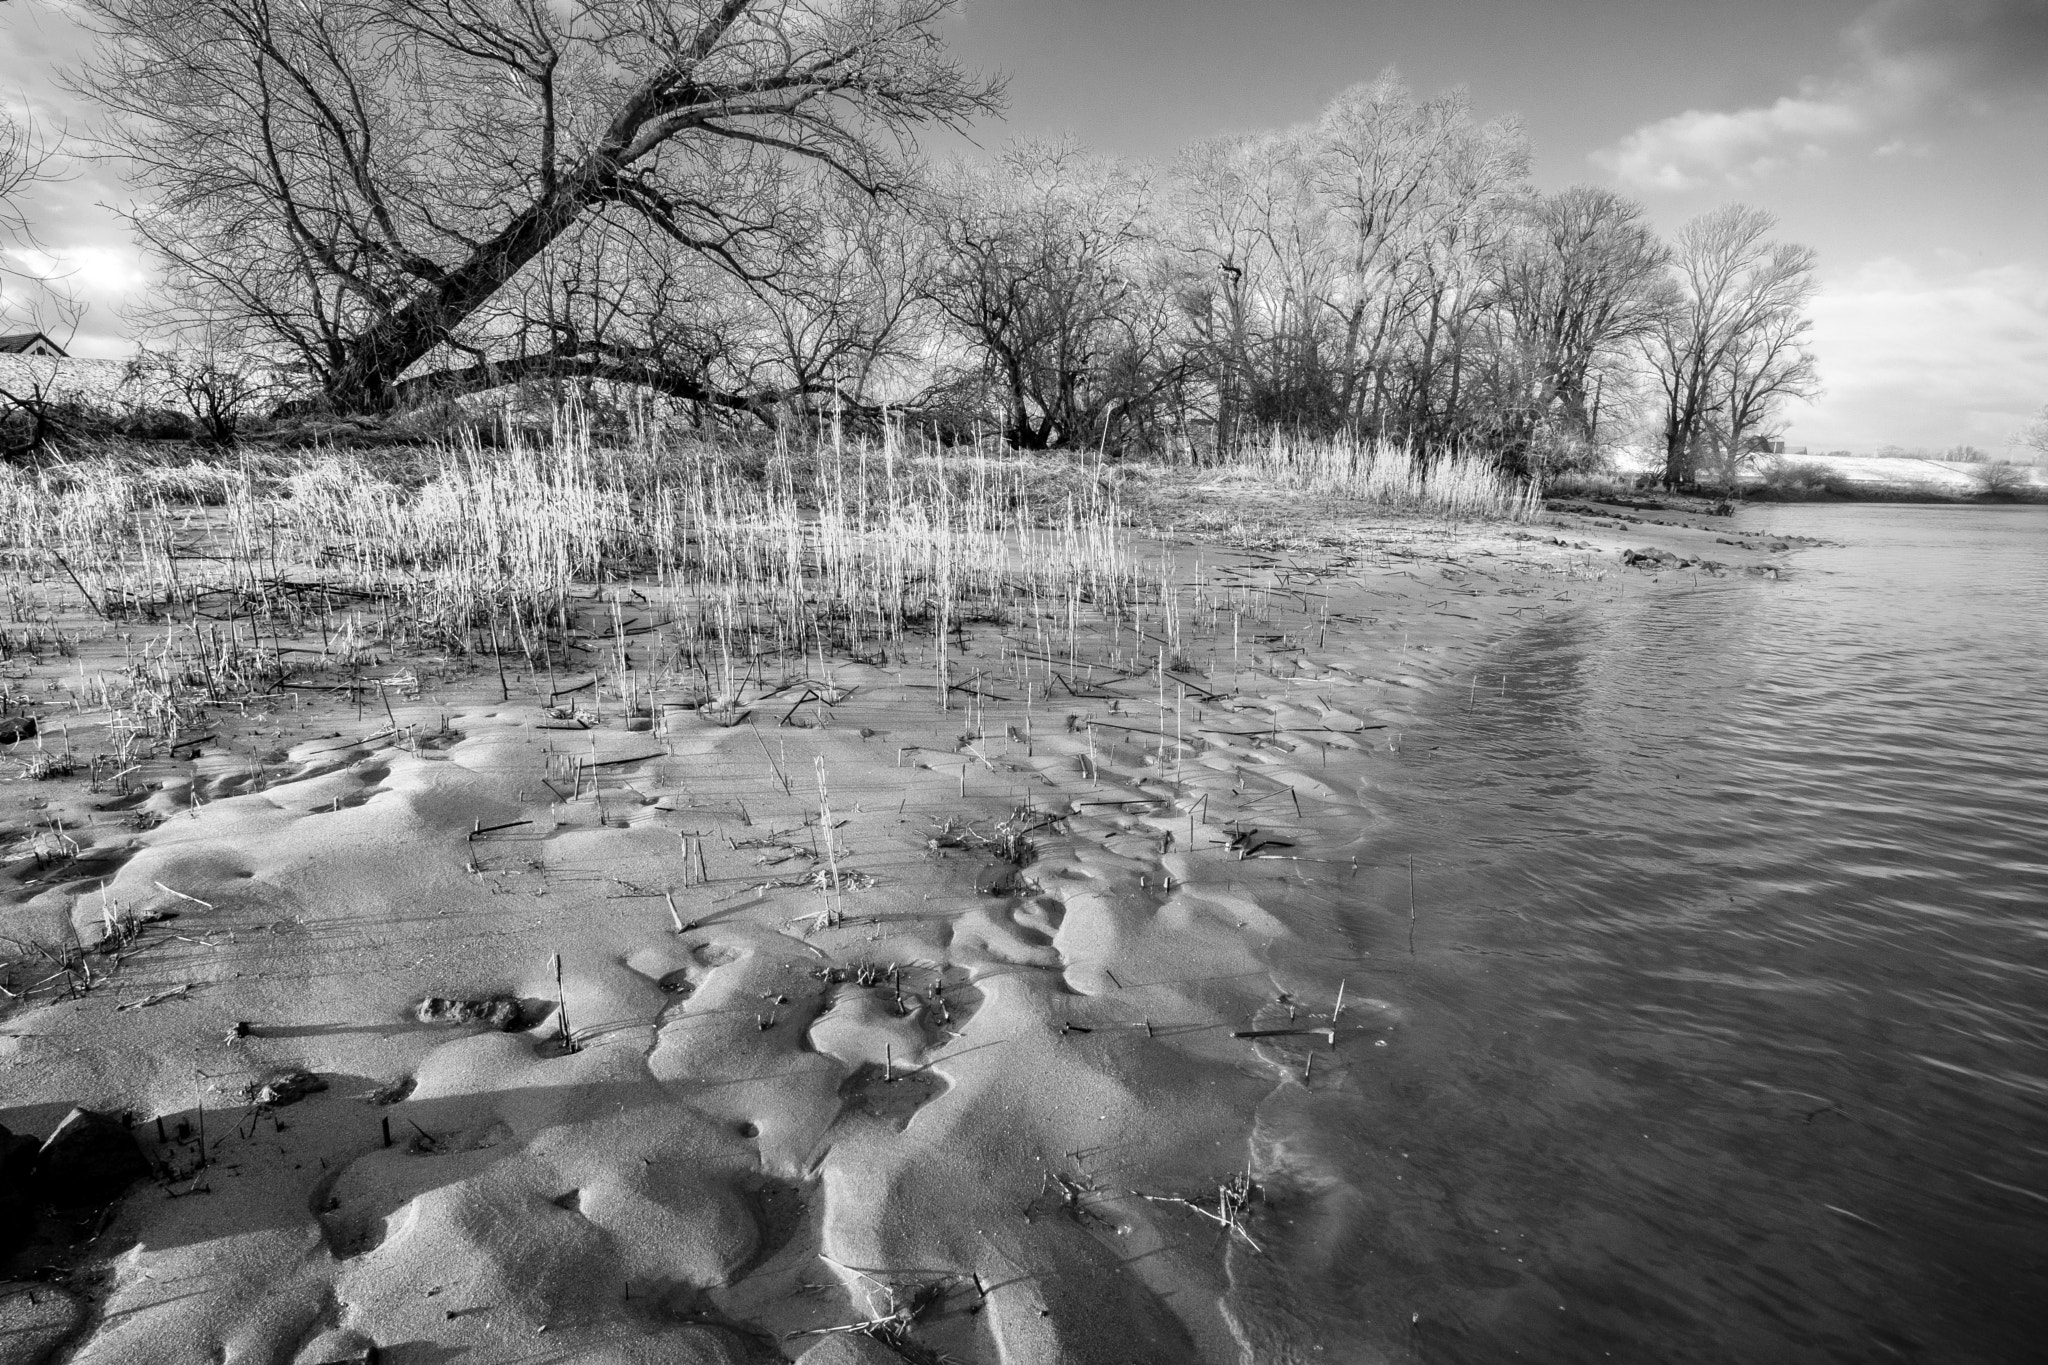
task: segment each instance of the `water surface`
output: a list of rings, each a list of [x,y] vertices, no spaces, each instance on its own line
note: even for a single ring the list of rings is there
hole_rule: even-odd
[[[1516,635],[1481,664],[1481,688],[1444,701],[1430,750],[1410,751],[1359,848],[1374,865],[1340,913],[1347,938],[1406,1023],[1338,1089],[1276,1102],[1264,1135],[1305,1186],[1265,1265],[1236,1257],[1247,1330],[1261,1360],[2023,1361],[2048,1353],[2048,615],[2048,509],[1865,506],[1764,508],[1738,514],[1745,529],[1823,536],[1785,581],[1734,580],[1603,604]],[[1406,857],[1416,858],[1415,952],[1409,957]]]

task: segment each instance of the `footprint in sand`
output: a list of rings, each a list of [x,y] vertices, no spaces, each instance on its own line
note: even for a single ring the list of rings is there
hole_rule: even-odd
[[[700,966],[708,970],[732,964],[740,959],[743,954],[739,949],[723,944],[712,942],[698,945],[691,950],[691,957]]]
[[[704,943],[687,948],[680,946],[644,950],[626,958],[624,966],[651,981],[669,999],[663,1013],[688,1000],[704,986],[710,974],[741,959],[745,954],[740,950],[720,943]]]
[[[416,735],[410,743],[419,751],[445,751],[462,742],[465,737],[464,732],[449,726],[438,732]]]
[[[1019,936],[1039,947],[1050,948],[1066,916],[1066,906],[1062,901],[1048,896],[1038,896],[1012,908],[1011,914]]]
[[[912,975],[869,984],[840,984],[828,990],[829,1004],[806,1033],[807,1042],[818,1052],[850,1068],[838,1088],[841,1117],[848,1121],[881,1123],[902,1131],[920,1109],[950,1088],[950,1081],[928,1065],[919,1065],[925,1050],[957,1034],[980,1003],[980,991],[957,978],[949,984],[942,974],[920,992]]]
[[[985,903],[960,916],[953,924],[947,948],[956,961],[978,958],[999,964],[1059,970],[1065,968],[1066,960],[1053,943],[1065,913],[1063,902],[1056,897],[1041,895],[1028,898],[1007,898],[994,904]]]
[[[375,764],[352,771],[351,775],[361,784],[356,791],[340,796],[333,804],[333,809],[347,809],[360,807],[385,790],[383,784],[390,772],[388,765]]]
[[[745,955],[739,950],[722,944],[707,943],[698,945],[688,951],[686,965],[669,970],[654,978],[656,986],[671,999],[662,1011],[662,1018],[668,1018],[669,1012],[693,997],[712,973],[741,959]],[[629,962],[629,966],[640,969],[636,962]]]
[[[100,847],[87,845],[68,861],[23,857],[14,872],[23,881],[23,889],[12,897],[18,904],[57,887],[83,882],[98,884],[112,880],[122,867],[142,849],[138,844],[120,844]],[[75,842],[86,843],[90,835]]]
[[[421,1193],[477,1175],[499,1160],[512,1132],[501,1124],[489,1123],[473,1130],[428,1132],[409,1123],[392,1123],[398,1145],[358,1159],[317,1182],[309,1197],[309,1206],[330,1252],[339,1261],[352,1260],[376,1251],[407,1226],[417,1212],[416,1199]]]
[[[838,1093],[843,1106],[842,1115],[889,1124],[899,1131],[905,1130],[918,1110],[951,1088],[943,1076],[931,1069],[905,1070],[891,1068],[885,1065],[864,1064],[857,1068],[841,1083]]]
[[[972,983],[972,978],[966,969],[956,966],[946,966],[922,993],[915,1014],[924,1035],[926,1051],[941,1046],[945,1039],[962,1037],[985,999],[983,991]]]
[[[270,792],[272,801],[303,814],[318,815],[362,806],[385,789],[384,783],[391,771],[387,762],[304,765],[299,771],[265,782],[262,789]],[[236,793],[213,791],[210,784],[197,784],[204,799],[211,800]],[[171,804],[179,809],[191,799],[181,790]]]

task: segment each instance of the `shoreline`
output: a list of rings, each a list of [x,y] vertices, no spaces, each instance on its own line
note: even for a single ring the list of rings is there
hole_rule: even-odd
[[[540,1346],[581,1359],[889,1361],[1231,1360],[1246,1338],[1230,1307],[1231,1257],[1258,1254],[1256,1113],[1272,1096],[1353,1083],[1350,1057],[1399,1031],[1371,982],[1333,974],[1297,905],[1318,876],[1319,845],[1373,789],[1376,751],[1427,740],[1418,702],[1455,691],[1470,660],[1524,623],[1717,574],[1782,572],[1789,542],[1728,541],[1725,519],[1548,515],[1526,526],[1426,524],[1307,506],[1298,495],[1198,484],[1152,490],[1153,517],[1204,539],[1164,547],[1204,591],[1174,660],[1140,620],[1097,629],[1089,672],[1034,661],[1027,630],[972,626],[954,674],[971,682],[952,710],[934,707],[930,652],[825,667],[757,699],[746,722],[575,700],[576,680],[494,675],[421,661],[385,716],[299,701],[216,714],[215,733],[158,761],[124,810],[72,777],[13,784],[21,828],[73,821],[75,853],[14,898],[9,934],[133,920],[98,980],[69,1000],[29,996],[0,1020],[9,1128],[44,1137],[72,1104],[129,1114],[160,1179],[136,1185],[94,1241],[41,1253],[72,1270],[36,1308],[77,1361],[178,1360],[223,1345],[239,1360],[430,1359],[450,1347],[504,1359]],[[498,1001],[511,1030],[420,1018],[428,1001]],[[23,691],[90,677],[85,659],[56,657],[16,680]],[[260,1087],[303,1071],[322,1087],[283,1102]]]

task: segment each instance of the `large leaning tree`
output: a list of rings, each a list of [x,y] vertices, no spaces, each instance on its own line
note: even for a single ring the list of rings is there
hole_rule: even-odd
[[[635,255],[656,257],[667,271],[710,268],[768,289],[806,215],[791,212],[793,167],[821,166],[867,195],[886,195],[908,183],[918,125],[958,125],[995,104],[998,89],[949,61],[937,25],[958,0],[84,0],[103,37],[102,55],[78,78],[112,113],[104,136],[133,163],[142,201],[131,215],[140,238],[164,261],[172,315],[235,316],[306,366],[337,409],[375,411],[423,388],[481,388],[536,374],[637,382],[698,403],[763,411],[789,393],[723,390],[659,338],[691,330],[691,287],[664,287],[648,328],[621,329],[613,299],[592,295],[591,281],[636,275]],[[647,281],[629,279],[630,298],[645,303]],[[594,257],[607,240],[630,249]]]

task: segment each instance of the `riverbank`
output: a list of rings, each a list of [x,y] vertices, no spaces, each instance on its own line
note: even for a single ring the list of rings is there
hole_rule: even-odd
[[[1739,501],[1765,503],[1834,502],[1877,502],[1999,505],[2048,501],[2048,468],[2035,464],[2010,464],[1987,460],[1966,462],[1902,456],[1802,455],[1758,456],[1739,473]],[[1662,464],[1644,463],[1640,452],[1636,461],[1625,460],[1617,474],[1605,477],[1612,486],[1604,492],[1624,501],[1643,495],[1628,493],[1622,483],[1654,482]],[[1577,495],[1603,496],[1597,476],[1574,490]]]
[[[375,657],[347,693],[291,692],[209,712],[205,728],[120,769],[118,736],[94,730],[94,677],[145,649],[147,631],[75,628],[72,649],[14,650],[9,683],[41,728],[11,750],[12,1008],[0,1025],[8,1128],[44,1137],[74,1104],[128,1117],[156,1173],[99,1223],[43,1219],[18,1264],[62,1269],[0,1302],[10,1327],[40,1319],[77,1361],[424,1361],[467,1350],[489,1360],[1235,1361],[1263,1330],[1237,1303],[1267,1244],[1315,1209],[1257,1141],[1261,1108],[1297,1095],[1360,1084],[1405,1023],[1366,967],[1332,964],[1320,919],[1359,886],[1359,817],[1386,761],[1430,747],[1424,703],[1487,686],[1471,662],[1522,624],[1718,574],[1784,572],[1791,544],[1735,535],[1716,517],[1556,512],[1524,525],[1360,516],[1248,481],[1133,475],[1132,518],[1174,536],[1139,546],[1156,602],[1084,619],[1061,603],[851,657],[763,662],[727,697],[619,687],[656,669],[660,624],[598,594],[625,671],[506,668],[458,654]],[[1414,913],[1369,881],[1391,960]]]

